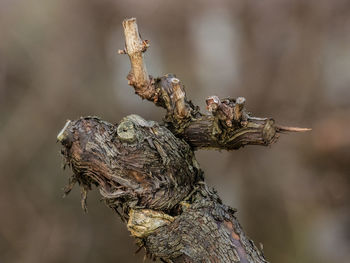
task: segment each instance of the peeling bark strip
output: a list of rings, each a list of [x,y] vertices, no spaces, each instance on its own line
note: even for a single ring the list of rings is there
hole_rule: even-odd
[[[257,248],[252,241],[247,238],[235,216],[235,211],[222,203],[215,191],[207,186],[194,154],[194,150],[200,148],[237,149],[246,145],[269,145],[277,140],[279,132],[305,131],[310,129],[277,126],[272,119],[252,117],[245,109],[245,101],[244,97],[220,99],[214,95],[205,100],[210,114],[203,114],[187,97],[181,81],[174,75],[168,74],[159,78],[148,77],[143,55],[149,45],[140,38],[135,18],[123,21],[126,47],[118,53],[128,54],[131,64],[131,70],[127,78],[138,95],[166,109],[165,125],[146,120],[136,115],[130,115],[121,120],[119,124],[113,125],[94,117],[87,117],[72,121],[68,121],[56,138],[63,145],[62,153],[67,164],[74,173],[65,191],[67,195],[77,182],[82,190],[82,205],[85,210],[88,191],[95,185],[99,190],[107,205],[115,211],[127,225],[140,247],[144,247],[148,256],[152,258],[160,258],[163,262],[176,263],[182,262],[193,263],[207,262],[212,263],[261,263],[266,262],[263,255]]]

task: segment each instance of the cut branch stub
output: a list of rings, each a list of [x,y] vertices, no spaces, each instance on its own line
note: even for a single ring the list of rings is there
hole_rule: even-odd
[[[171,80],[173,91],[173,99],[175,103],[175,112],[174,112],[177,118],[182,119],[190,116],[190,110],[185,100],[186,96],[185,92],[183,88],[180,83],[180,80],[177,78],[172,78]]]
[[[234,109],[234,120],[237,121],[241,121],[243,116],[244,120],[245,122],[248,115],[247,113],[244,117],[244,111],[243,113],[244,106],[246,99],[243,97],[239,97],[235,100]]]
[[[149,41],[141,39],[136,21],[136,18],[131,18],[123,21],[123,25],[125,37],[125,49],[121,52],[119,51],[120,54],[126,53],[129,56],[131,65],[131,70],[127,78],[130,85],[134,86],[135,92],[143,98],[148,100],[155,101],[157,100],[157,95],[155,90],[151,82],[150,76],[148,75],[145,63],[143,54],[149,46]]]
[[[243,125],[244,125],[248,117],[248,113],[244,112],[244,108],[245,98],[239,97],[236,99],[228,98],[221,100],[216,96],[209,96],[206,101],[207,105],[207,109],[216,117],[220,120],[223,125],[228,127],[232,127],[233,125],[238,128]]]
[[[166,123],[168,128],[176,135],[181,135],[181,134],[186,126],[195,116],[200,116],[199,108],[194,106],[191,102],[187,100],[185,90],[179,79],[173,74],[167,74],[160,78],[152,79],[152,87],[156,90],[157,94],[157,101],[155,101],[155,104],[168,110],[164,119]]]
[[[99,185],[102,196],[108,199],[110,206],[113,202],[117,208],[120,204],[130,207],[145,207],[157,210],[169,211],[191,192],[193,185],[202,178],[198,165],[192,152],[187,144],[173,135],[170,131],[154,122],[145,120],[136,115],[130,115],[122,120],[117,127],[93,117],[89,117],[70,122],[61,133],[59,140],[65,147],[63,153],[68,163],[74,172],[76,180],[81,184],[90,188],[92,184]]]

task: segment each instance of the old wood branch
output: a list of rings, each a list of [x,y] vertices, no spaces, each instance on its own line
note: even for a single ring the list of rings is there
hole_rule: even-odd
[[[196,263],[204,262],[215,263],[239,262],[244,263],[261,263],[266,262],[261,251],[248,239],[237,220],[234,210],[223,204],[215,191],[207,186],[193,151],[199,148],[236,149],[246,145],[269,145],[278,139],[278,132],[306,131],[300,128],[277,126],[272,119],[252,117],[245,109],[245,101],[244,97],[220,99],[216,96],[208,97],[206,101],[209,114],[203,114],[187,97],[182,82],[171,73],[159,78],[153,78],[148,75],[143,55],[148,46],[148,42],[141,39],[135,18],[123,21],[125,36],[125,49],[119,52],[128,54],[131,64],[131,70],[128,76],[129,84],[133,86],[138,95],[166,109],[165,125],[146,120],[136,115],[126,116],[116,126],[94,117],[89,117],[67,122],[57,138],[63,147],[62,152],[67,164],[74,173],[65,191],[67,194],[77,182],[82,190],[82,205],[85,210],[88,191],[94,186],[98,188],[107,205],[115,211],[127,225],[132,235],[151,258],[161,258],[164,262],[175,263],[179,262]]]
[[[128,228],[140,246],[145,248],[147,255],[151,258],[160,258],[166,262],[187,262],[192,263],[207,262],[218,263],[241,262],[261,263],[266,262],[263,255],[247,237],[238,222],[234,210],[223,204],[214,190],[209,188],[204,181],[203,174],[198,165],[193,152],[188,144],[177,137],[165,127],[151,121],[147,121],[136,115],[130,115],[122,120],[118,125],[113,125],[93,117],[82,118],[75,121],[69,121],[57,138],[63,145],[63,154],[67,164],[74,172],[72,182],[78,182],[85,194],[94,185],[98,187],[103,198],[108,206],[116,211],[127,224]],[[83,199],[84,206],[85,201],[86,195]]]
[[[270,118],[257,118],[250,115],[245,108],[246,101],[244,97],[219,99],[217,96],[209,96],[206,101],[209,114],[205,114],[201,113],[199,107],[194,105],[186,96],[185,90],[179,79],[174,74],[168,74],[162,77],[156,78],[148,76],[142,53],[146,51],[145,43],[149,43],[142,40],[138,31],[137,23],[135,18],[130,19],[126,19],[123,23],[126,42],[126,49],[125,53],[129,55],[132,70],[128,76],[129,84],[133,86],[137,94],[142,98],[152,101],[158,106],[164,107],[167,111],[165,119],[168,128],[176,135],[183,138],[194,148],[209,148],[224,149],[228,150],[237,149],[246,145],[260,145],[267,146],[275,142],[278,138],[278,134],[284,132],[298,132],[309,131],[310,129],[294,127],[285,127],[276,125],[274,120]]]

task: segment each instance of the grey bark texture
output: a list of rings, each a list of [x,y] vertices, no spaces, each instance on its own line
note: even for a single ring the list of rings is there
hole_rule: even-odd
[[[196,160],[194,150],[202,148],[234,150],[247,145],[269,145],[276,141],[279,133],[287,131],[305,131],[309,129],[277,126],[272,119],[252,117],[245,109],[245,99],[241,97],[220,99],[215,96],[208,97],[206,103],[210,114],[203,114],[198,107],[188,100],[181,82],[175,75],[169,74],[159,78],[148,77],[143,55],[149,43],[140,39],[135,18],[123,21],[127,47],[119,53],[129,54],[131,70],[127,78],[139,96],[153,102],[158,106],[165,108],[167,112],[162,124],[145,120],[137,115],[129,115],[115,125],[103,121],[95,117],[87,117],[68,122],[57,137],[62,145],[62,152],[66,163],[74,173],[66,190],[67,194],[77,182],[82,190],[82,205],[85,210],[87,193],[94,185],[98,188],[106,204],[117,213],[135,238],[140,248],[144,247],[148,256],[152,258],[158,258],[165,262],[208,262],[212,263],[237,262],[261,263],[266,261],[262,253],[245,234],[235,215],[235,210],[223,204],[215,190],[206,185],[203,174]]]

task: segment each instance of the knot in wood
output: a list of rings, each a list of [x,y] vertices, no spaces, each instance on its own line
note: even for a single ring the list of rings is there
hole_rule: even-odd
[[[124,142],[128,142],[131,143],[136,141],[137,137],[137,133],[133,123],[131,120],[126,119],[119,124],[117,128],[117,134],[119,139]]]

